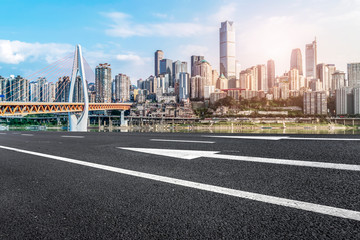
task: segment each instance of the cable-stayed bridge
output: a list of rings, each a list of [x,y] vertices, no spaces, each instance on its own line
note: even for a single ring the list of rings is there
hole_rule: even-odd
[[[0,116],[9,116],[33,114],[69,113],[70,131],[87,131],[88,119],[88,111],[111,110],[126,110],[130,109],[131,103],[113,103],[103,102],[99,97],[97,103],[89,103],[88,85],[95,83],[95,77],[94,73],[82,54],[81,46],[77,45],[74,54],[67,56],[44,68],[24,78],[18,76],[10,80],[4,79],[0,79]]]

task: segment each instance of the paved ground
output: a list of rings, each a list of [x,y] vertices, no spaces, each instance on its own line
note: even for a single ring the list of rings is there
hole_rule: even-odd
[[[342,164],[360,165],[360,136],[347,135],[285,135],[291,138],[274,140],[270,137],[284,137],[284,135],[222,135],[200,134],[156,133],[75,133],[53,132],[0,132],[0,239],[80,239],[264,239],[360,239],[360,171],[244,161],[237,161],[206,156],[192,159],[169,157],[121,149],[132,148],[217,151],[219,155],[244,156]],[[259,199],[251,200],[243,194],[259,194]],[[226,136],[263,137],[263,139],[231,138]],[[188,186],[183,186],[181,180],[187,180]],[[290,207],[292,200],[301,201]],[[217,192],[220,186],[225,193]],[[271,197],[278,197],[271,203]],[[129,174],[125,170],[133,170]]]

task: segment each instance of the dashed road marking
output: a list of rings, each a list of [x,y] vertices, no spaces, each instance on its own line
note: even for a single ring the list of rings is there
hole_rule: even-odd
[[[76,136],[68,135],[64,135],[60,137],[67,138],[84,138],[84,136]]]
[[[23,136],[35,136],[32,134],[20,134]]]
[[[150,141],[166,142],[173,142],[188,143],[197,143],[212,144],[216,142],[208,141],[203,141],[187,140],[183,140],[167,139],[150,139]]]

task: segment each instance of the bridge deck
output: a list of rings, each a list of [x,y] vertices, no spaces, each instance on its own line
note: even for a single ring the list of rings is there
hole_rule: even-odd
[[[58,113],[75,112],[79,112],[83,111],[84,103],[63,103],[57,102],[53,103],[41,102],[0,102],[0,116],[22,115],[33,114]],[[127,110],[131,108],[132,103],[89,103],[89,111],[106,110]]]

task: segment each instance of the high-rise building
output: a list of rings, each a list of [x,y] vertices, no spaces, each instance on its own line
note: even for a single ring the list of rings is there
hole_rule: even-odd
[[[219,31],[220,33],[220,75],[223,74],[230,82],[234,81],[235,84],[236,75],[235,77],[236,71],[236,59],[235,36],[235,27],[233,22],[226,21],[221,23],[221,27]],[[233,86],[228,86],[231,87]]]
[[[60,77],[56,83],[56,87],[55,102],[68,102],[71,81],[69,76],[63,76],[62,78]]]
[[[350,63],[348,64],[347,64],[348,82],[348,86],[351,87],[360,87],[360,63]]]
[[[157,50],[155,53],[155,72],[154,70],[155,76],[161,75],[160,74],[160,61],[164,58],[164,54],[162,50]]]
[[[358,115],[359,113],[360,115],[360,88],[358,87],[357,87],[353,89],[354,106],[354,114]]]
[[[306,44],[306,53],[305,51],[306,59],[306,77],[312,78],[316,78],[317,74],[316,75],[317,57],[317,44],[316,39],[310,44]]]
[[[204,86],[208,86],[213,85],[212,67],[209,62],[208,62],[204,59],[199,62],[199,61],[195,63],[194,70],[195,76],[200,76],[204,78],[205,78]]]
[[[317,64],[316,69],[316,79],[319,79],[322,84],[323,89],[324,91],[328,91],[329,89],[329,70],[326,64],[322,63],[321,64]]]
[[[342,71],[335,71],[332,75],[332,90],[337,90],[339,89],[347,86],[345,77],[345,73]]]
[[[258,89],[259,91],[263,91],[267,92],[268,88],[267,77],[266,70],[266,66],[264,65],[257,65],[257,67],[256,67],[258,72],[257,77],[258,75]]]
[[[197,62],[202,62],[200,61],[204,60],[204,56],[197,56],[193,55],[192,57],[191,55],[191,74],[192,78],[194,76],[196,76],[195,71],[195,66]]]
[[[0,101],[5,101],[6,99],[7,94],[8,90],[7,88],[8,84],[8,79],[1,76],[0,77]]]
[[[190,83],[189,74],[186,72],[181,72],[179,75],[179,101],[185,101],[190,98]]]
[[[296,69],[299,71],[299,75],[303,75],[303,71],[302,56],[301,51],[298,47],[297,49],[293,49],[291,55],[290,66],[290,70],[295,68]]]
[[[116,74],[114,81],[115,85],[114,90],[114,101],[117,102],[125,102],[130,101],[130,86],[131,84],[130,77],[124,74],[118,74],[117,76]]]
[[[217,85],[217,81],[219,77],[219,74],[217,70],[213,69],[212,72],[212,85],[214,85],[217,89],[216,83]]]
[[[183,72],[187,73],[187,62],[182,62],[178,60],[178,61],[173,62],[172,65],[172,76],[175,82],[178,80],[179,80],[179,73]]]
[[[14,78],[10,78],[9,93],[7,99],[9,101],[27,102],[29,99],[29,80],[25,79],[19,75],[18,76]]]
[[[216,86],[217,89],[221,89],[222,90],[230,88],[228,86],[228,80],[222,73],[221,76],[218,78]]]
[[[333,75],[336,71],[336,67],[335,64],[327,64],[326,66],[328,70],[327,72],[328,74],[327,78],[328,82],[327,85],[328,85],[329,91],[331,91],[335,90],[332,79]]]
[[[190,82],[190,98],[193,99],[197,99],[197,100],[205,98],[204,97],[204,86],[205,78],[200,76],[193,76],[195,77],[191,77]]]
[[[275,65],[274,60],[271,59],[267,61],[267,75],[268,85],[268,89],[273,88],[275,84]]]
[[[290,90],[297,91],[301,90],[300,89],[300,79],[299,70],[296,68],[294,68],[290,70],[288,74],[289,78]]]
[[[71,101],[76,102],[84,102],[84,93],[82,83],[81,77],[79,75],[75,80],[74,89],[73,100]],[[88,88],[87,85],[88,85],[86,80],[86,88]]]
[[[110,103],[111,101],[112,95],[111,97],[112,84],[111,71],[110,64],[104,63],[105,64],[100,64],[96,67],[95,72],[95,76],[96,96],[96,102],[101,103]]]
[[[168,75],[168,87],[174,87],[174,82],[172,78],[172,71],[173,67],[172,64],[172,60],[168,59],[162,59],[160,62],[160,74],[163,75]]]
[[[342,87],[344,88],[337,89],[336,92],[336,115],[340,115],[353,114],[354,112],[354,100],[353,89],[350,87]]]

